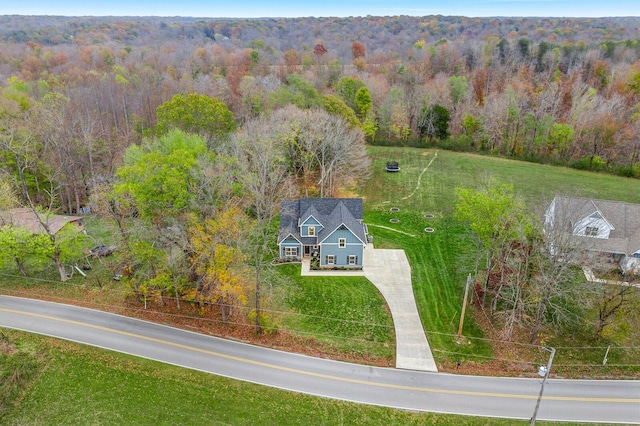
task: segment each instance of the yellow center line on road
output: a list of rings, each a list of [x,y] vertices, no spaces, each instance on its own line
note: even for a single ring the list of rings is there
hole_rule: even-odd
[[[146,336],[84,322],[60,318],[47,315],[27,312],[6,308],[0,308],[0,311],[66,323],[126,336],[213,356],[234,361],[292,373],[325,379],[377,387],[422,392],[469,396],[492,397],[518,399],[537,399],[538,395],[511,394],[503,393],[453,390],[400,385],[372,382],[365,380],[346,378],[286,367],[217,352]],[[574,397],[544,396],[543,400],[557,401],[624,403],[640,404],[640,398],[612,398],[590,397]]]

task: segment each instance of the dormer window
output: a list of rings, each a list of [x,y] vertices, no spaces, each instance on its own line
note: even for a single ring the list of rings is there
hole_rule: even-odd
[[[309,226],[308,229],[308,236],[315,236],[315,227],[313,226]]]
[[[587,226],[585,229],[585,236],[597,236],[598,234],[599,228],[590,226]]]

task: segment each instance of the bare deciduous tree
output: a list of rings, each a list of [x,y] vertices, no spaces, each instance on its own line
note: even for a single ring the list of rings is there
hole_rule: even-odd
[[[281,201],[291,194],[292,183],[288,165],[284,151],[283,138],[289,131],[288,124],[282,117],[261,117],[246,123],[244,127],[233,136],[239,160],[239,179],[243,186],[245,195],[254,220],[254,224],[252,240],[252,258],[255,275],[255,321],[256,333],[261,334],[263,330],[263,318],[261,299],[261,289],[266,260],[269,252],[274,248],[272,223],[277,214]]]
[[[305,196],[309,195],[308,186],[310,179],[315,178],[317,194],[321,197],[330,197],[335,195],[337,188],[348,186],[368,176],[369,166],[369,160],[366,154],[363,132],[359,129],[352,127],[341,118],[321,110],[301,110],[293,106],[289,106],[275,112],[272,116],[272,122],[282,123],[282,137],[286,144],[286,150],[291,166],[297,177],[303,181]]]

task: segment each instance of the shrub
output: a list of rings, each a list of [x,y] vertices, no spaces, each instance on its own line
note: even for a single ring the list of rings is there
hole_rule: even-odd
[[[262,311],[261,316],[261,324],[264,334],[276,334],[279,329],[279,325],[273,317]],[[249,320],[251,324],[255,324],[256,314],[255,310],[252,310],[249,314]]]
[[[606,161],[599,156],[595,155],[593,156],[585,156],[581,158],[572,164],[572,167],[580,170],[597,171],[601,171],[605,170],[607,165]]]

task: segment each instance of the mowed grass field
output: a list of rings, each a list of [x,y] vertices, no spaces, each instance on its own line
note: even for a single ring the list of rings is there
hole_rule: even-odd
[[[301,277],[299,263],[277,266],[281,277],[287,277],[288,288],[283,292],[287,311],[294,310],[292,314],[282,314],[280,324],[298,334],[311,335],[333,348],[336,352],[348,354],[351,359],[360,359],[364,361],[371,357],[386,360],[387,365],[394,365],[395,347],[395,338],[392,318],[386,308],[386,302],[375,286],[364,277],[315,276],[311,277]]]
[[[490,179],[513,185],[515,192],[522,197],[532,212],[542,215],[547,205],[556,194],[590,197],[640,203],[640,180],[591,173],[570,169],[484,156],[429,149],[376,147],[369,147],[373,171],[371,179],[354,192],[365,199],[365,219],[377,248],[404,248],[411,264],[414,291],[420,315],[436,360],[440,362],[490,355],[490,348],[481,341],[471,339],[471,345],[461,346],[456,343],[463,293],[467,274],[472,273],[475,265],[476,245],[468,230],[452,218],[455,202],[455,188],[462,187],[481,189]],[[481,337],[481,332],[467,315],[463,332],[466,337]],[[398,161],[401,169],[398,173],[385,172],[386,161]],[[424,232],[427,227],[433,228],[433,233]],[[399,219],[398,223],[391,223],[390,219]]]

